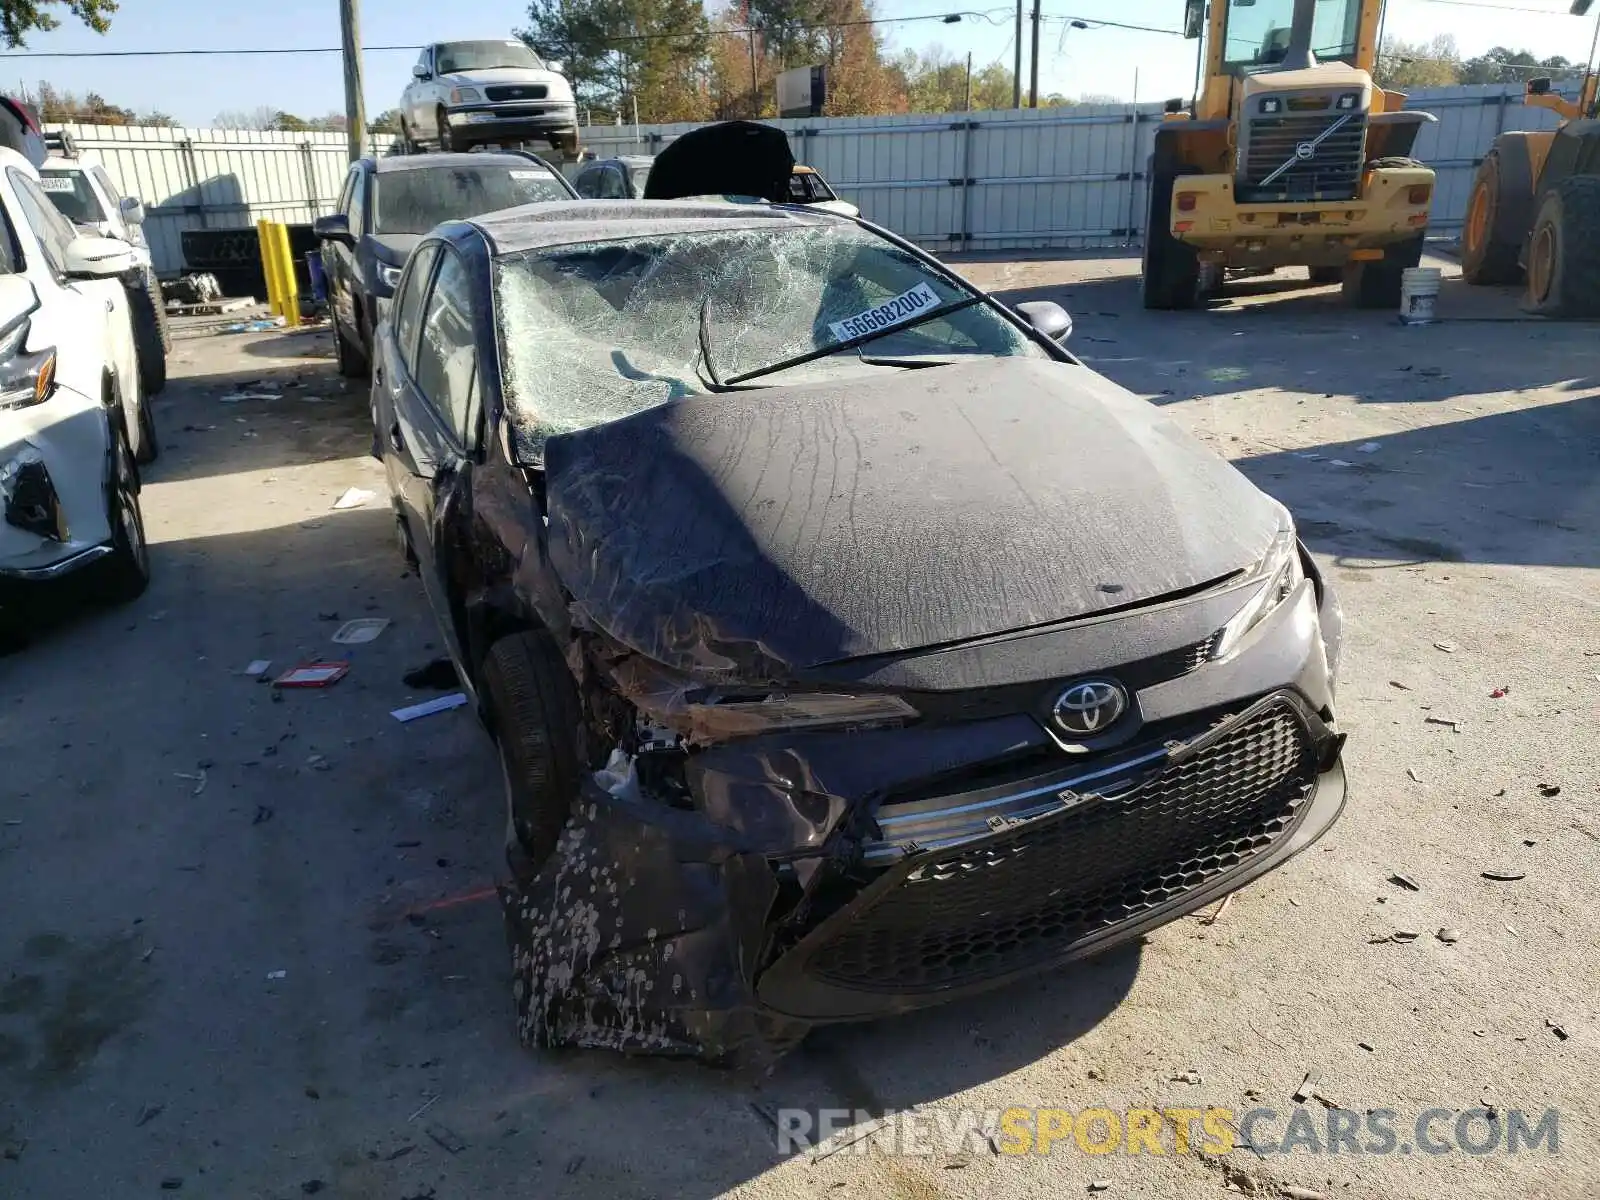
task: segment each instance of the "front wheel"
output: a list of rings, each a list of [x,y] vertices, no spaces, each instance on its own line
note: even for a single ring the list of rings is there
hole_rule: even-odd
[[[1402,292],[1404,271],[1419,265],[1424,243],[1423,235],[1419,234],[1404,241],[1391,244],[1384,248],[1384,256],[1381,260],[1353,262],[1343,268],[1342,289],[1344,299],[1354,307],[1367,309],[1398,308]]]
[[[337,367],[340,375],[347,378],[362,378],[366,372],[366,363],[361,357],[358,350],[352,345],[336,314],[331,321],[336,353]]]
[[[488,703],[490,725],[497,744],[506,791],[509,829],[508,854],[518,874],[532,874],[553,852],[581,783],[582,771],[579,748],[582,717],[576,687],[568,667],[548,635],[530,632],[502,638],[491,647],[482,670],[483,689]]]
[[[1195,248],[1179,240],[1171,231],[1171,208],[1174,185],[1178,177],[1197,173],[1196,168],[1181,166],[1172,172],[1155,175],[1151,182],[1147,214],[1141,275],[1141,294],[1144,308],[1154,310],[1192,309],[1202,300],[1202,270]]]
[[[150,567],[139,493],[139,480],[125,435],[114,425],[109,433],[113,440],[111,469],[107,487],[107,521],[112,533],[111,545],[112,553],[99,564],[102,594],[113,603],[126,603],[136,598],[146,590],[150,580]]]
[[[437,134],[438,145],[441,152],[454,152],[457,148],[454,137],[449,124],[446,112],[442,107],[436,112]]]

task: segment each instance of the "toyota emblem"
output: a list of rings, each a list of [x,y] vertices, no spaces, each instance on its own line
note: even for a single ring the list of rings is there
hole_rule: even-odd
[[[1064,731],[1075,735],[1090,736],[1106,731],[1124,714],[1128,704],[1127,694],[1121,686],[1108,680],[1086,680],[1069,686],[1055,701],[1052,712],[1053,721]]]

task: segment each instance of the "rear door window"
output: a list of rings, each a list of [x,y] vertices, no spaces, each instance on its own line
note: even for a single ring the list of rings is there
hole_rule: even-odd
[[[423,298],[427,291],[434,263],[440,251],[440,242],[429,242],[412,254],[394,315],[394,325],[397,343],[408,370],[414,374],[416,335]]]
[[[442,254],[433,287],[424,306],[414,374],[416,388],[463,447],[472,448],[477,409],[476,351],[470,271],[457,253],[446,249]]]
[[[39,242],[43,254],[56,274],[64,275],[66,266],[66,247],[78,237],[77,230],[52,204],[34,179],[15,168],[9,168],[8,175],[16,194],[25,220]]]

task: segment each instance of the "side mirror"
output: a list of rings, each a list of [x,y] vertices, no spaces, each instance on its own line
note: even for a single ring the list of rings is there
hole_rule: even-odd
[[[137,266],[134,253],[127,243],[117,240],[93,236],[82,236],[66,244],[64,252],[64,269],[68,278],[81,279],[97,279],[117,276]]]
[[[420,63],[413,65],[412,72],[413,76],[419,80],[426,80],[431,78],[431,73],[426,65]]]
[[[1187,39],[1197,39],[1202,36],[1205,14],[1206,0],[1186,0],[1184,16],[1183,36]]]
[[[558,60],[552,60],[545,63],[546,68],[552,72],[562,74],[564,70],[564,63]]]
[[[313,224],[313,235],[320,240],[337,242],[351,246],[354,240],[349,224],[348,216],[342,212],[316,218]]]
[[[140,198],[130,196],[121,199],[119,207],[124,220],[128,223],[134,225],[141,225],[145,222],[146,216],[145,208]]]
[[[1070,336],[1073,326],[1072,318],[1060,305],[1050,301],[1032,301],[1016,304],[1016,311],[1040,334],[1053,341],[1063,341]]]
[[[1165,114],[1173,115],[1183,112],[1186,103],[1180,98],[1173,98],[1164,102],[1163,109]]]

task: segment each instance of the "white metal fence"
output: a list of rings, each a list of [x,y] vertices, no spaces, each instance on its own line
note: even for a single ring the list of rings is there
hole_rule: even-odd
[[[813,165],[866,216],[931,249],[1042,249],[1135,244],[1139,237],[1145,202],[1145,168],[1161,107],[1153,104],[948,114],[774,121],[788,132],[797,160]],[[347,165],[343,134],[70,126],[82,150],[100,160],[126,194],[140,195],[148,207],[148,234],[158,270],[170,273],[182,268],[181,230],[248,226],[260,218],[303,223],[333,208]],[[1420,133],[1415,155],[1436,167],[1440,177],[1430,232],[1449,237],[1461,224],[1473,169],[1497,132],[1554,127],[1554,114],[1525,106],[1515,84],[1418,90],[1408,104],[1440,118]],[[600,156],[655,152],[693,125],[586,128],[583,141]]]

